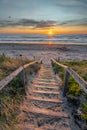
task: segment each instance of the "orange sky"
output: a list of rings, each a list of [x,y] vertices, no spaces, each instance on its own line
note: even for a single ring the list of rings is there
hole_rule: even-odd
[[[43,28],[37,29],[39,28],[34,29],[25,27],[1,27],[0,29],[0,33],[4,33],[19,34],[48,34],[50,30],[54,33],[52,34],[87,34],[87,26],[57,26],[59,27],[51,28]]]

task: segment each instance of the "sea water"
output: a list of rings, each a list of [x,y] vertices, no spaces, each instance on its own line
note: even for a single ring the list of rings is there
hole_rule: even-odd
[[[42,34],[0,34],[0,43],[35,43],[33,44],[37,43],[41,43],[39,44],[43,43],[41,44],[46,43],[46,44],[49,43],[53,43],[57,44],[61,43],[70,44],[70,43],[73,44],[83,44],[81,45],[87,44],[87,34],[72,34],[74,35],[70,34],[65,34],[65,35],[63,34],[59,35],[59,34],[48,36],[50,35]]]

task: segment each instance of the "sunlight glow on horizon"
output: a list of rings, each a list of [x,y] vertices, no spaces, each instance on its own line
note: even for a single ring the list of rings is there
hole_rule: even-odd
[[[50,36],[52,35],[59,34],[87,34],[87,26],[79,26],[81,27],[77,26],[72,26],[66,27],[68,26],[62,27],[59,26],[52,29],[46,28],[39,28],[33,29],[26,27],[0,27],[0,34],[46,34]]]
[[[54,34],[52,30],[51,30],[48,32],[48,36],[50,37],[54,36],[52,35]]]

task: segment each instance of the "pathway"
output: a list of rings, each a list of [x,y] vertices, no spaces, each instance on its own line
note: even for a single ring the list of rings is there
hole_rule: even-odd
[[[70,127],[69,118],[65,110],[64,109],[63,103],[59,90],[58,82],[57,82],[51,66],[50,62],[47,63],[47,65],[45,61],[42,65],[40,70],[37,75],[32,82],[32,84],[28,86],[28,91],[27,96],[25,100],[20,109],[21,111],[18,117],[20,124],[17,125],[18,130],[71,130]]]

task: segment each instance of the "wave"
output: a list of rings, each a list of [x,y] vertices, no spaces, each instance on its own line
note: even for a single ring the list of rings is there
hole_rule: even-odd
[[[81,34],[83,35],[79,34],[81,35],[76,34],[72,35],[65,35],[67,34],[63,35],[54,35],[51,37],[50,37],[46,35],[43,35],[39,34],[41,35],[37,34],[17,34],[19,35],[15,34],[0,34],[0,43],[4,43],[15,42],[13,43],[17,42],[15,43],[19,42],[17,43],[26,42],[36,42],[34,43],[39,42],[55,42],[53,43],[61,42],[70,43],[68,42],[73,43],[87,43],[87,34]]]

